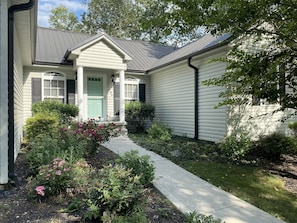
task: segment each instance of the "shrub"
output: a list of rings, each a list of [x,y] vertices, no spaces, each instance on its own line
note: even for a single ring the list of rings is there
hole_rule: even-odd
[[[132,174],[131,170],[127,170],[124,166],[118,165],[113,166],[109,165],[100,170],[98,174],[98,181],[93,183],[92,187],[87,191],[87,203],[88,209],[84,216],[86,219],[93,220],[100,218],[105,214],[120,215],[126,215],[138,207],[142,200],[144,190],[140,182],[140,177]]]
[[[125,104],[125,112],[126,120],[130,126],[130,124],[135,124],[136,130],[138,132],[144,132],[145,128],[145,121],[148,120],[152,121],[155,115],[155,108],[153,105],[144,103],[137,101],[132,101]]]
[[[32,111],[34,115],[38,113],[44,113],[46,114],[50,112],[52,113],[56,113],[58,115],[60,123],[70,123],[70,122],[72,118],[77,116],[79,111],[78,107],[75,105],[61,103],[60,101],[56,100],[44,100],[46,101],[41,101],[33,104],[32,107]]]
[[[265,136],[261,135],[257,141],[255,143],[255,147],[253,152],[257,155],[265,159],[272,160],[279,160],[282,153],[283,154],[287,154],[294,153],[294,151],[297,151],[296,149],[296,145],[294,141],[291,137],[289,137],[282,133],[278,132],[274,132],[274,133]]]
[[[121,164],[123,164],[127,169],[131,169],[133,175],[136,176],[140,176],[140,183],[144,185],[145,186],[149,186],[152,182],[154,178],[154,168],[153,164],[148,155],[142,156],[138,156],[138,151],[134,150],[130,151],[132,152],[127,152],[120,158],[116,160],[116,163]]]
[[[295,138],[296,137],[297,139],[297,122],[292,122],[294,123],[289,123],[288,125],[288,129],[289,127],[292,131]]]
[[[58,129],[59,121],[58,123],[58,118],[55,114],[51,113],[46,114],[44,113],[39,113],[32,117],[27,119],[25,127],[26,134],[26,138],[29,142],[34,140],[37,136],[47,136],[45,135],[53,136],[57,133]]]
[[[43,197],[48,197],[62,193],[65,193],[67,188],[71,187],[72,179],[71,169],[71,165],[63,159],[59,158],[55,158],[55,159],[51,161],[48,165],[41,166],[39,169],[39,173],[33,178],[29,179],[29,193],[32,198]]]
[[[56,136],[52,136],[46,135],[44,136],[40,135],[32,140],[28,148],[26,155],[26,159],[32,172],[35,173],[37,172],[39,167],[47,164],[56,157],[60,157],[67,160],[67,161],[74,162],[88,155],[86,149],[87,145],[87,141],[82,139],[79,137],[73,134],[72,130],[65,128],[67,129],[60,129]]]
[[[27,188],[29,197],[33,199],[47,198],[48,197],[66,193],[67,189],[80,192],[81,188],[89,186],[89,177],[93,171],[88,164],[84,160],[80,160],[75,163],[67,162],[69,161],[59,158],[54,158],[48,165],[44,165],[39,168],[39,172],[34,177],[30,177],[29,179]]]
[[[186,214],[187,222],[190,223],[219,223],[223,222],[219,219],[213,219],[215,218],[211,215],[207,216],[202,214],[198,214],[198,213],[199,212],[196,211]]]
[[[34,174],[38,172],[39,167],[45,165],[49,163],[56,157],[60,157],[64,158],[66,156],[61,149],[58,140],[55,139],[50,136],[46,135],[46,136],[34,138],[36,139],[30,144],[30,148],[26,154],[26,159],[29,165],[30,170],[34,173],[32,174]]]
[[[100,144],[109,141],[110,137],[114,137],[118,135],[120,132],[120,128],[116,125],[112,123],[104,124],[100,125],[96,124],[94,120],[90,120],[86,122],[79,122],[73,125],[71,128],[73,130],[73,134],[83,140],[86,140],[87,144],[85,149],[86,153],[86,155],[91,155],[95,153],[98,148]]]
[[[236,132],[233,132],[229,135],[225,137],[223,141],[218,144],[220,151],[223,155],[229,159],[234,160],[232,161],[241,159],[247,155],[250,151],[252,147],[252,143],[247,133],[243,131],[238,131],[240,132],[234,131]]]
[[[157,122],[156,121],[148,131],[150,138],[155,139],[159,139],[165,141],[170,141],[172,137],[172,128],[168,125],[165,123]]]

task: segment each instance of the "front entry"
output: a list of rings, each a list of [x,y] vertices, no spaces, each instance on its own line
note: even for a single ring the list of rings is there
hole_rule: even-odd
[[[103,79],[101,78],[97,78],[89,77],[87,83],[87,89],[88,97],[87,95],[88,107],[88,118],[97,119],[102,119],[103,117]]]

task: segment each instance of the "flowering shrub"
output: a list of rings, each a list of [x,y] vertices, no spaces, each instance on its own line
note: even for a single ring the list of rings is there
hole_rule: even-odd
[[[120,131],[120,128],[116,125],[112,123],[99,125],[92,119],[88,120],[90,121],[85,122],[81,122],[75,123],[77,124],[73,126],[73,133],[78,136],[85,140],[87,140],[88,144],[86,148],[88,155],[90,155],[94,153],[97,149],[100,143],[103,143],[109,140],[110,137],[113,137],[118,135]]]
[[[29,183],[31,191],[29,192],[33,198],[46,197],[66,192],[66,188],[70,187],[72,183],[72,179],[71,166],[68,162],[60,158],[55,158],[50,164],[46,165],[40,167],[39,172],[35,177],[30,179]],[[35,189],[32,191],[33,187]]]
[[[28,194],[30,198],[35,199],[39,199],[44,198],[63,193],[73,192],[77,193],[84,191],[88,186],[92,180],[92,175],[94,171],[84,159],[81,159],[73,163],[72,163],[60,158],[56,158],[47,165],[41,166],[38,173],[35,177],[30,177],[28,184]]]

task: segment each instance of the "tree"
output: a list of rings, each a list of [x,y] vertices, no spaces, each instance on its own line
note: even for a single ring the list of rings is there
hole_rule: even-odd
[[[52,28],[83,32],[92,34],[96,34],[100,31],[104,31],[108,34],[115,37],[129,39],[138,39],[155,43],[160,43],[170,45],[177,44],[181,45],[187,43],[189,40],[199,38],[202,34],[196,30],[192,30],[188,33],[184,32],[180,32],[181,28],[176,28],[173,21],[165,16],[164,15],[169,15],[173,10],[170,4],[162,2],[158,0],[92,0],[88,2],[88,11],[81,16],[80,21],[73,13],[69,13],[65,7],[61,6],[52,10],[52,14],[50,17],[50,24]],[[86,1],[82,0],[86,5]]]
[[[73,12],[69,12],[67,8],[64,6],[61,5],[51,10],[51,14],[49,18],[49,23],[51,28],[53,28],[71,31],[79,31],[81,28],[81,24],[80,24],[78,19],[74,13]]]
[[[223,34],[228,32],[232,34],[233,40],[231,44],[232,48],[228,53],[226,58],[222,59],[227,65],[226,73],[219,78],[211,79],[205,84],[223,86],[226,90],[219,95],[224,98],[220,105],[239,104],[251,103],[251,94],[255,98],[261,98],[271,103],[280,103],[279,111],[289,108],[297,109],[297,31],[297,0],[197,0],[175,1],[164,0],[163,2],[172,4],[175,9],[169,15],[165,15],[173,21],[180,21],[174,26],[182,27],[184,32],[195,29],[199,26],[203,26],[208,31],[215,35]]]

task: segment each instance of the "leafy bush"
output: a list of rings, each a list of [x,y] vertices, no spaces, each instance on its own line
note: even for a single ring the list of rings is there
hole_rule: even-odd
[[[73,134],[83,140],[86,140],[87,144],[85,148],[86,154],[91,155],[95,153],[98,148],[100,144],[109,141],[110,137],[114,137],[118,135],[120,132],[120,128],[116,125],[112,123],[105,124],[99,125],[93,120],[90,120],[86,122],[79,122],[73,125],[71,128],[73,130]]]
[[[71,187],[72,180],[71,167],[70,163],[69,163],[64,160],[60,158],[56,158],[47,165],[41,166],[39,169],[39,173],[33,178],[29,179],[29,184],[31,188],[31,192],[29,189],[29,194],[31,194],[33,198],[40,197],[47,197],[60,194],[61,193],[65,193],[67,188]],[[35,195],[33,191],[37,191]]]
[[[229,159],[233,160],[237,160],[241,159],[247,155],[250,151],[252,147],[252,143],[248,135],[248,134],[243,131],[238,132],[236,131],[234,132],[233,132],[229,135],[225,137],[223,141],[218,144],[221,153]]]
[[[258,140],[255,143],[255,147],[253,153],[263,158],[270,160],[279,160],[282,153],[283,154],[288,154],[297,152],[296,148],[296,144],[293,138],[289,137],[282,133],[278,132],[275,132],[271,134],[270,135],[260,136]]]
[[[41,101],[33,104],[32,107],[32,111],[34,115],[38,113],[42,113],[46,114],[50,112],[52,113],[56,113],[58,115],[60,123],[70,123],[70,122],[72,118],[77,116],[79,111],[78,107],[75,105],[61,103],[60,101],[56,100],[44,100],[46,101]]]
[[[120,158],[116,160],[116,163],[121,164],[123,164],[127,169],[131,169],[133,175],[138,176],[140,176],[140,183],[144,185],[145,186],[149,186],[152,182],[154,178],[154,168],[153,164],[148,155],[142,156],[138,156],[138,151],[134,150],[130,151],[132,152],[127,152]]]
[[[67,160],[67,161],[74,162],[79,159],[88,155],[86,149],[85,149],[87,145],[87,141],[82,139],[74,134],[71,130],[66,128],[67,129],[62,129],[54,136],[45,135],[45,136],[40,135],[32,140],[28,148],[26,155],[26,159],[32,172],[35,173],[37,172],[39,167],[47,164],[56,157],[60,157]]]
[[[155,108],[153,105],[144,103],[137,101],[132,101],[125,104],[125,112],[126,120],[128,123],[129,124],[134,124],[136,127],[136,131],[139,132],[144,132],[145,128],[145,121],[148,120],[152,121],[155,115]]]
[[[170,141],[172,137],[172,129],[169,125],[165,124],[167,123],[155,122],[148,131],[150,138],[154,139],[158,139],[166,141]]]
[[[87,194],[87,203],[88,207],[87,211],[84,216],[86,219],[93,220],[100,218],[105,214],[114,215],[126,215],[135,209],[142,201],[142,197],[144,190],[140,182],[140,177],[132,174],[130,170],[121,165],[114,165],[116,166],[109,165],[100,170],[98,174],[98,182],[93,182],[92,187],[88,189]]]
[[[27,188],[29,197],[33,199],[47,198],[48,197],[66,193],[67,189],[76,191],[80,191],[80,189],[89,185],[89,177],[93,171],[88,164],[84,160],[80,160],[75,163],[67,162],[69,161],[59,158],[54,158],[49,164],[41,166],[37,175],[29,178],[28,184]]]
[[[294,123],[289,123],[288,126],[292,131],[294,136],[297,138],[297,122],[292,122]]]
[[[187,214],[186,213],[187,222],[190,223],[219,223],[223,222],[219,219],[213,219],[215,218],[211,215],[207,216],[202,214],[199,214],[195,211]]]
[[[26,134],[25,136],[26,138],[29,142],[34,140],[37,136],[47,136],[45,135],[54,136],[57,132],[59,123],[58,118],[55,114],[51,113],[46,113],[48,114],[43,113],[39,113],[34,116],[35,117],[28,118],[26,122],[25,129]]]

